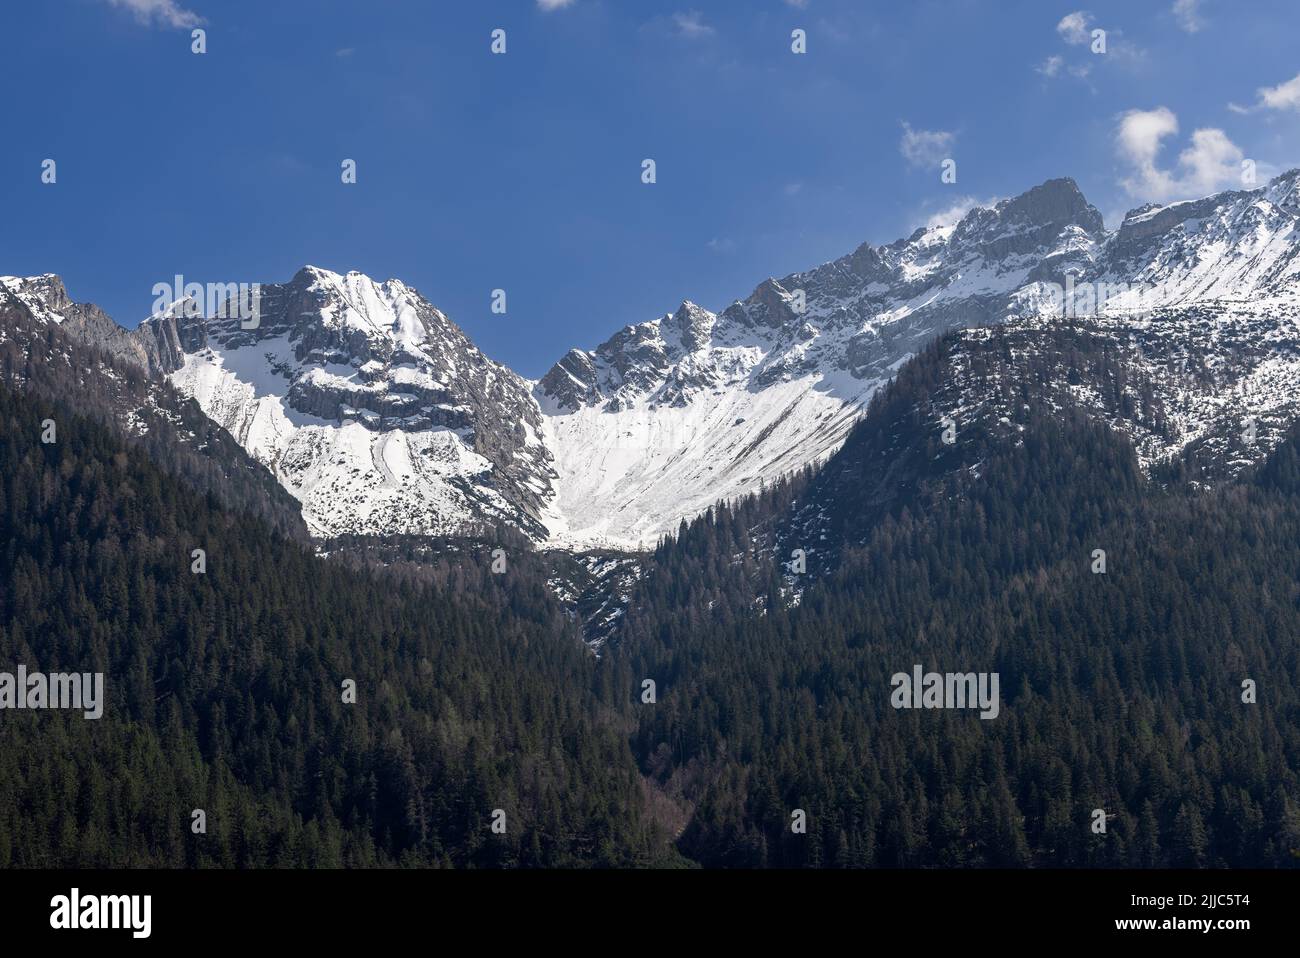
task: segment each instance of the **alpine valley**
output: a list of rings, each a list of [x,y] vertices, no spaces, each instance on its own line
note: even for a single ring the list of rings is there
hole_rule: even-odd
[[[257,324],[176,304],[129,330],[70,296],[58,277],[0,278],[0,662],[105,675],[103,719],[29,708],[0,718],[0,867],[1295,867],[1300,837],[1300,287],[1300,170],[1258,188],[1132,211],[1111,231],[1070,179],[1056,179],[946,225],[774,280],[715,313],[691,303],[564,357],[535,383],[488,359],[436,305],[402,282],[304,267],[286,283],[261,286]],[[893,674],[995,675],[987,721],[970,709],[891,708]],[[190,830],[194,809],[207,810],[207,833]]]

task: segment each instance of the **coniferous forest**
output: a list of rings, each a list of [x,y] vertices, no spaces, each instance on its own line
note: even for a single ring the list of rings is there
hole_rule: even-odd
[[[0,867],[118,867],[558,866],[651,864],[668,853],[640,809],[643,788],[619,718],[597,704],[591,691],[597,665],[535,580],[490,574],[487,563],[451,568],[435,587],[410,584],[317,559],[299,544],[278,538],[256,520],[223,511],[212,497],[198,495],[93,423],[43,402],[0,390],[0,660],[51,670],[103,671],[108,696],[103,719],[86,722],[78,712],[8,711],[0,725]],[[502,837],[489,829],[494,809],[504,809],[510,827]],[[39,441],[45,419],[58,421],[57,443]],[[192,573],[192,550],[206,551],[206,572]],[[191,832],[195,809],[206,812],[206,834]],[[343,703],[344,681],[356,682],[356,704]]]
[[[337,542],[322,555],[254,510],[221,499],[182,469],[38,390],[0,390],[0,662],[106,674],[104,718],[57,711],[7,711],[0,725],[0,867],[650,867],[1293,866],[1299,861],[1300,675],[1300,452],[1294,435],[1241,481],[1210,488],[1176,475],[1145,479],[1129,442],[1112,430],[1020,391],[1019,441],[975,429],[956,450],[939,444],[925,418],[954,341],[935,344],[882,392],[832,462],[710,511],[647,556],[622,618],[596,656],[584,645],[581,626],[547,586],[554,565],[508,533],[397,554]],[[1002,707],[994,722],[967,711],[900,711],[889,706],[891,673],[924,669],[998,672]],[[807,503],[834,504],[807,574],[793,574],[782,559],[808,536]],[[504,547],[508,571],[493,570],[493,549]],[[57,442],[42,442],[42,423],[57,422]],[[1097,808],[1107,815],[1104,835],[1089,827]],[[1106,551],[1105,574],[1092,568],[1094,549]]]
[[[1300,464],[1294,435],[1246,482],[1212,491],[1146,482],[1127,443],[1106,427],[1029,402],[1021,447],[976,435],[963,451],[981,470],[917,488],[887,504],[849,503],[832,527],[865,533],[862,542],[842,546],[828,575],[806,588],[793,609],[771,570],[743,569],[754,529],[781,523],[756,500],[721,508],[662,547],[644,587],[650,616],[630,624],[617,656],[627,678],[654,674],[668,691],[643,717],[632,740],[639,761],[654,781],[696,807],[679,846],[691,859],[716,866],[1055,866],[1154,867],[1295,866],[1300,860],[1298,635],[1300,631]],[[884,393],[838,458],[802,492],[812,499],[837,482],[873,489],[880,447],[895,440],[896,415],[914,417],[946,356],[942,342]],[[891,709],[889,676],[918,664],[938,671],[998,671],[1003,711],[994,722],[963,711],[911,712]],[[794,808],[809,810],[808,836],[793,835],[788,822]],[[759,609],[739,583],[767,577]],[[1107,812],[1106,834],[1087,828],[1093,809]],[[1105,575],[1091,568],[1098,547],[1108,554]],[[1257,702],[1243,702],[1244,680],[1258,687]],[[921,460],[945,456],[926,438]],[[781,541],[800,543],[796,529]]]

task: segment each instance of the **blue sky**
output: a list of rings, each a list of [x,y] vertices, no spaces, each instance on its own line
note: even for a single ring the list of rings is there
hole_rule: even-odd
[[[0,9],[0,83],[6,91],[0,158],[0,274],[60,273],[75,299],[95,302],[128,327],[150,312],[153,285],[179,274],[198,282],[284,282],[303,263],[406,280],[449,314],[490,355],[535,378],[572,346],[592,347],[623,325],[653,318],[688,298],[716,310],[749,293],[760,280],[831,260],[865,242],[886,243],[975,202],[1013,195],[1049,177],[1072,175],[1111,225],[1132,206],[1240,186],[1240,161],[1254,159],[1261,179],[1300,163],[1300,56],[1294,0],[1154,0],[1147,2],[768,0],[512,0],[451,3],[410,0],[7,0]],[[191,28],[207,31],[207,54],[191,53]],[[807,54],[791,53],[791,30],[807,32]],[[508,313],[489,310],[495,288],[507,290]],[[939,163],[957,162],[957,183],[941,183]],[[340,163],[357,162],[357,183],[341,183]],[[506,30],[506,54],[489,51],[495,28]],[[640,182],[645,158],[656,160],[657,183]],[[46,158],[57,161],[57,182],[40,182]],[[1092,52],[1097,29],[1105,30],[1105,53]]]

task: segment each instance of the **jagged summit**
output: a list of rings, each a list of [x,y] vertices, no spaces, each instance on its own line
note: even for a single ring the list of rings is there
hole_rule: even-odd
[[[184,345],[168,374],[300,499],[309,525],[319,535],[451,533],[502,521],[539,537],[545,534],[539,518],[550,491],[549,455],[541,443],[540,414],[527,382],[507,368],[486,358],[448,317],[400,280],[376,281],[356,270],[343,274],[308,265],[286,283],[261,286],[259,322],[251,329],[232,310],[226,318],[165,319],[141,325],[161,330],[174,323],[175,336],[152,334]]]
[[[1300,168],[1295,168],[1278,175],[1268,185],[1265,190],[1265,196],[1269,201],[1285,208],[1294,210],[1300,207]]]
[[[64,318],[63,314],[72,304],[62,279],[57,274],[47,273],[42,275],[28,277],[0,276],[0,291],[19,300],[41,318],[58,323],[62,322]]]
[[[484,523],[505,522],[540,540],[568,546],[648,546],[687,516],[835,453],[874,392],[924,346],[949,329],[1027,320],[1048,323],[1067,312],[1060,290],[1068,284],[1107,289],[1092,307],[1111,324],[1116,343],[1144,334],[1154,316],[1173,339],[1160,345],[1172,357],[1223,351],[1208,323],[1249,331],[1259,350],[1291,349],[1300,287],[1300,171],[1292,170],[1253,190],[1232,190],[1193,201],[1138,207],[1111,232],[1071,178],[1052,179],[945,226],[926,227],[887,245],[864,244],[837,260],[781,277],[770,277],[716,313],[686,298],[671,312],[619,329],[594,349],[571,349],[535,384],[484,356],[451,319],[405,282],[305,265],[287,283],[262,285],[259,322],[250,327],[237,316],[155,315],[129,334],[92,306],[71,302],[58,276],[0,279],[0,295],[170,380],[195,399],[302,502],[304,516],[317,535],[457,532]],[[1197,435],[1200,406],[1186,412],[1185,438]],[[1228,406],[1216,394],[1197,401]],[[1262,378],[1273,367],[1260,355]]]
[[[1049,180],[1012,199],[1004,201],[994,209],[1006,222],[1039,225],[1074,223],[1092,235],[1104,232],[1103,219],[1098,210],[1089,203],[1073,179],[1067,177]]]
[[[714,314],[691,303],[659,321],[627,327],[591,351],[573,349],[536,384],[546,419],[548,445],[556,452],[558,508],[568,522],[559,533],[574,541],[636,542],[672,530],[677,519],[802,465],[822,459],[838,448],[862,404],[911,356],[947,329],[1000,323],[1011,317],[1064,313],[1061,291],[1071,284],[1106,286],[1108,310],[1146,310],[1209,299],[1245,302],[1296,294],[1296,170],[1255,191],[1229,191],[1194,202],[1134,211],[1118,230],[1107,232],[1101,215],[1071,178],[1054,178],[992,206],[969,210],[955,225],[918,228],[910,237],[880,246],[865,244],[831,263],[759,283],[750,294]],[[684,325],[684,308],[691,319],[689,340],[671,333]]]

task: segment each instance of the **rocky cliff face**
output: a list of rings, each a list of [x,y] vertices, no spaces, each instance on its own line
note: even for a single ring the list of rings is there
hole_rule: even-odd
[[[0,379],[4,387],[36,395],[73,414],[99,422],[109,432],[145,450],[166,474],[238,512],[258,515],[287,536],[308,539],[298,503],[218,425],[192,401],[170,386],[163,376],[168,354],[154,337],[137,336],[121,328],[96,307],[72,302],[58,276],[44,275],[30,278],[0,277]]]
[[[138,337],[121,327],[96,306],[88,303],[76,303],[71,300],[61,279],[52,273],[35,277],[0,277],[0,296],[30,312],[38,321],[60,327],[65,333],[84,343],[155,374],[164,372],[179,354],[173,345],[150,337]]]
[[[274,472],[303,504],[304,516],[317,534],[439,534],[503,521],[539,538],[545,531],[538,518],[550,494],[550,457],[541,442],[540,412],[524,379],[485,357],[451,321],[413,289],[394,279],[381,283],[355,272],[343,275],[307,266],[288,283],[261,286],[259,324],[251,330],[232,308],[230,318],[184,319],[155,317],[140,326],[143,340],[180,343],[184,355],[168,371],[170,378]]]
[[[1011,320],[1104,319],[1115,336],[1158,315],[1173,317],[1167,331],[1193,332],[1186,318],[1235,311],[1248,326],[1274,328],[1297,303],[1299,170],[1257,190],[1228,192],[1192,202],[1135,210],[1111,233],[1071,179],[1054,179],[990,208],[972,210],[953,226],[925,228],[886,246],[867,245],[817,268],[766,281],[716,315],[689,303],[660,319],[625,329],[592,351],[573,350],[537,384],[550,446],[556,453],[558,510],[566,520],[552,531],[571,542],[614,545],[653,539],[720,498],[742,494],[793,468],[820,461],[838,448],[865,402],[911,356],[949,329],[985,326]]]
[[[1068,269],[1087,269],[1106,238],[1101,217],[1070,180],[1054,180],[990,209],[973,210],[955,226],[917,230],[910,238],[880,247],[865,244],[846,256],[815,269],[761,282],[751,294],[716,315],[688,301],[661,319],[626,328],[592,351],[573,350],[538,383],[537,396],[547,414],[547,442],[556,453],[558,510],[565,522],[552,530],[561,540],[586,545],[625,545],[652,541],[719,499],[744,494],[785,473],[825,458],[839,446],[866,400],[915,351],[950,327],[998,322],[1008,314],[1016,292],[1032,280],[1062,277]]]
[[[1298,414],[1288,402],[1235,403],[1228,393],[1243,389],[1294,391],[1291,364],[1300,293],[1300,170],[1257,190],[1231,191],[1196,201],[1135,210],[1112,232],[1070,179],[1053,179],[1019,196],[881,247],[867,244],[828,264],[759,283],[753,292],[716,313],[686,300],[670,314],[621,329],[596,349],[572,349],[539,381],[533,384],[484,356],[442,312],[404,283],[305,267],[288,283],[261,287],[260,324],[251,330],[234,318],[155,316],[128,334],[94,307],[71,303],[56,277],[0,280],[0,294],[152,374],[165,375],[293,492],[315,534],[445,534],[503,522],[538,540],[573,548],[646,546],[719,500],[746,494],[777,477],[826,459],[840,447],[874,393],[927,344],[952,329],[1010,323],[1024,331],[1027,351],[1046,332],[1082,323],[1112,351],[1143,370],[1162,424],[1156,430],[1103,389],[1097,413],[1128,424],[1144,457],[1154,464],[1183,447],[1214,449],[1216,436],[1253,409],[1266,435]],[[1160,377],[1160,363],[1210,369],[1185,387]],[[1068,359],[1050,359],[1068,387]],[[1231,410],[1211,428],[1212,410]]]

